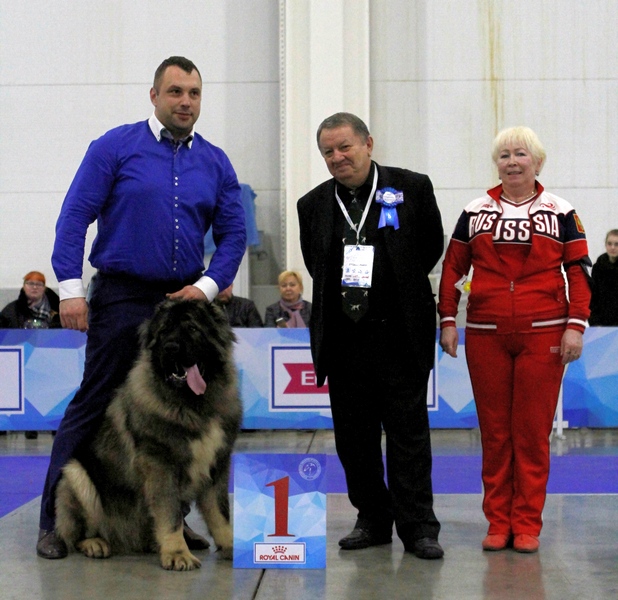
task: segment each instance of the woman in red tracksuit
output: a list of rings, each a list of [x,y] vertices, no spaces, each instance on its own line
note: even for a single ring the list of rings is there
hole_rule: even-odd
[[[517,552],[535,552],[538,548],[549,469],[549,440],[565,365],[579,358],[583,349],[582,336],[589,313],[590,294],[589,277],[590,263],[584,229],[572,206],[561,198],[547,192],[536,179],[547,156],[535,133],[525,126],[502,130],[494,141],[492,156],[502,183],[466,206],[456,226],[445,256],[440,286],[438,311],[441,319],[441,348],[455,358],[458,342],[455,322],[462,286],[473,267],[467,311],[465,349],[479,420],[483,452],[482,476],[484,487],[483,510],[490,525],[482,544],[483,550],[501,550],[512,544]]]

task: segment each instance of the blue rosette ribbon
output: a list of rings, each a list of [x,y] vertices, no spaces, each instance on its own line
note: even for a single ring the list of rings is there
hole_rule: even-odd
[[[395,190],[394,188],[388,187],[376,192],[376,202],[382,205],[381,213],[379,221],[378,228],[382,228],[386,226],[392,226],[395,230],[399,228],[399,222],[396,207],[398,204],[403,203],[403,192]]]

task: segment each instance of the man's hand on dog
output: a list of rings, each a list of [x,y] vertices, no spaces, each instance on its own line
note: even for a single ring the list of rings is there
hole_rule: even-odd
[[[206,295],[197,287],[193,285],[188,285],[178,291],[171,294],[167,294],[167,297],[171,299],[196,300],[207,300]]]

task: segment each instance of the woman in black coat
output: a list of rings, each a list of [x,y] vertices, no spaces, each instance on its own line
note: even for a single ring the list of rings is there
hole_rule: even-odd
[[[592,270],[592,295],[590,307],[591,311],[588,323],[592,326],[611,326],[618,327],[618,229],[612,229],[606,236],[605,244],[607,252],[599,256]]]
[[[0,328],[36,329],[60,328],[59,309],[59,297],[54,291],[46,287],[44,275],[37,271],[31,271],[24,278],[24,283],[20,291],[18,299],[6,305],[0,314]]]

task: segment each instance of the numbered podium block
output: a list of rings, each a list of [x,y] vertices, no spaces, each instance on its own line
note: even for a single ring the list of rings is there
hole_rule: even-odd
[[[234,568],[320,569],[326,567],[326,455],[286,454],[240,454],[234,456],[234,518]]]

